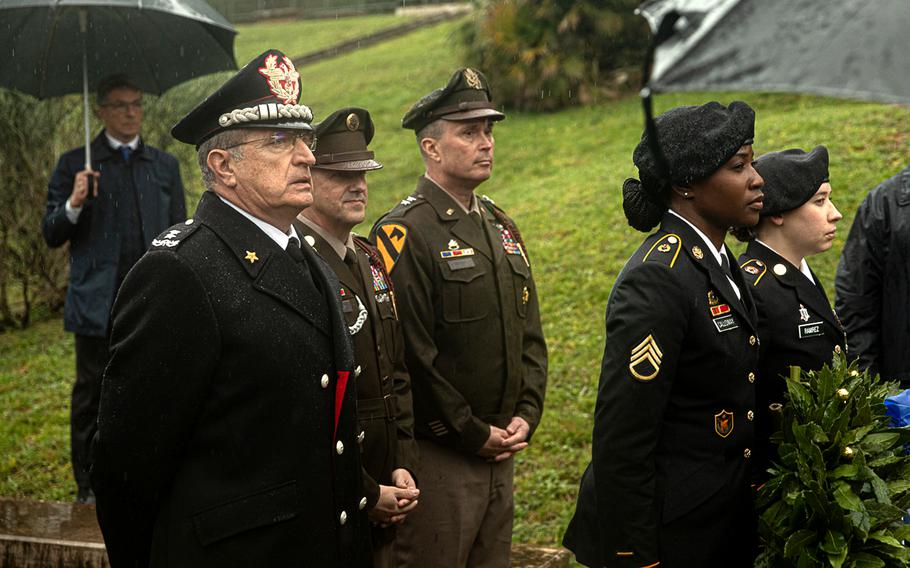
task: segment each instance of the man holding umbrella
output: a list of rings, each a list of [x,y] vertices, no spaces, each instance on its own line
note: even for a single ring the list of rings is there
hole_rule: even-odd
[[[50,247],[70,244],[70,278],[65,305],[64,328],[75,334],[76,377],[71,400],[71,455],[79,502],[94,502],[88,478],[90,441],[97,414],[102,372],[108,362],[109,315],[116,294],[127,273],[162,230],[186,218],[184,191],[177,160],[168,153],[144,144],[140,136],[143,114],[142,92],[124,75],[104,78],[97,87],[97,115],[105,128],[91,144],[92,169],[85,169],[85,147],[70,150],[61,157],[49,183],[46,213],[42,225],[43,236]]]

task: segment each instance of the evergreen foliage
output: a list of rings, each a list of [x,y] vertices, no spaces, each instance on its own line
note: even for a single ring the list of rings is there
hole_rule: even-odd
[[[885,413],[884,398],[898,391],[897,384],[881,382],[878,377],[858,370],[855,363],[848,365],[843,355],[836,355],[831,366],[816,372],[806,372],[794,367],[787,383],[789,400],[782,410],[782,428],[775,436],[778,442],[778,459],[771,470],[772,478],[758,491],[759,529],[765,546],[755,566],[808,568],[820,566],[868,568],[906,566],[910,563],[910,550],[901,542],[910,539],[910,525],[904,525],[902,520],[910,503],[910,458],[903,447],[910,439],[910,429],[890,427],[890,419]]]
[[[475,0],[477,16],[466,24],[463,33],[467,61],[483,71],[493,86],[494,100],[513,110],[553,110],[570,106],[593,103],[614,93],[623,81],[628,85],[628,73],[618,71],[628,69],[637,77],[650,36],[644,19],[633,14],[640,0]]]

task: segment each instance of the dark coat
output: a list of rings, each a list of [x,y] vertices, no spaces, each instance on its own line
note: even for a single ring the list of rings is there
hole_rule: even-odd
[[[391,281],[371,245],[363,237],[354,236],[356,265],[353,271],[342,260],[323,237],[304,223],[295,222],[295,227],[299,233],[313,239],[315,249],[326,261],[340,282],[343,312],[349,328],[356,325],[360,314],[358,298],[366,310],[367,318],[353,336],[358,403],[359,424],[364,433],[362,444],[362,462],[364,470],[364,493],[368,498],[367,511],[374,507],[379,497],[379,484],[392,485],[391,474],[394,469],[403,468],[415,472],[418,451],[414,437],[410,379],[404,364],[404,344],[400,323],[397,318],[394,293],[390,286]],[[364,248],[371,249],[375,264]]]
[[[420,177],[416,191],[374,225],[371,237],[390,266],[392,254],[396,257],[390,273],[395,286],[406,345],[406,363],[412,379],[416,435],[474,455],[489,437],[489,424],[504,428],[515,415],[526,419],[533,433],[540,421],[546,384],[547,354],[540,321],[536,287],[523,245],[501,222],[504,218],[514,229],[514,223],[487,200],[483,206],[483,228],[467,215],[453,198],[425,177]]]
[[[92,480],[98,499],[98,515],[113,567],[143,565],[176,567],[273,566],[304,565],[345,568],[371,564],[358,446],[352,348],[337,297],[339,285],[328,266],[307,246],[302,247],[310,272],[323,295],[307,294],[299,267],[266,234],[210,192],[202,196],[195,219],[176,226],[159,237],[126,278],[113,310],[112,358],[103,380]]]
[[[756,385],[756,442],[753,457],[758,480],[767,478],[765,471],[770,465],[770,459],[776,459],[769,437],[779,426],[779,410],[784,401],[787,383],[781,376],[789,376],[789,367],[794,365],[806,370],[818,370],[825,364],[830,364],[834,353],[843,351],[846,347],[843,329],[831,308],[826,294],[817,276],[812,272],[815,283],[810,282],[796,267],[762,244],[753,241],[739,259],[757,308],[759,336],[761,340],[759,370]]]
[[[860,205],[842,252],[835,280],[835,308],[845,327],[851,354],[859,357],[860,366],[880,375],[886,379],[900,381],[904,388],[910,387],[910,287],[910,181],[910,166],[871,191]]]
[[[659,231],[648,237],[619,273],[606,309],[606,342],[594,419],[592,462],[582,478],[576,511],[563,542],[587,566],[638,567],[660,562],[661,567],[724,565],[740,566],[754,538],[749,482],[753,435],[754,383],[759,353],[754,308],[741,275],[735,275],[743,300],[739,300],[705,243],[686,223],[668,212]]]
[[[118,267],[123,237],[116,228],[114,205],[123,193],[135,189],[138,200],[140,225],[133,228],[143,250],[147,249],[153,239],[166,228],[187,218],[184,191],[176,157],[143,143],[135,152],[128,165],[119,153],[111,148],[103,132],[92,141],[92,168],[101,174],[97,198],[87,200],[75,226],[65,215],[65,203],[72,193],[76,173],[84,169],[84,146],[70,151],[61,157],[49,183],[46,212],[42,224],[43,236],[50,247],[58,247],[70,242],[70,275],[64,311],[64,326],[66,330],[83,335],[103,337],[108,333],[109,316],[119,283],[118,274],[124,275],[130,267]]]

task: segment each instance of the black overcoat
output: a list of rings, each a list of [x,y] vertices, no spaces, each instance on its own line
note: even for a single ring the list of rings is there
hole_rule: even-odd
[[[277,566],[347,567],[369,565],[369,541],[361,487],[352,350],[337,297],[338,283],[326,265],[307,245],[301,247],[320,294],[306,294],[298,264],[257,227],[210,192],[203,196],[195,217],[159,236],[126,278],[113,308],[112,359],[104,377],[94,453],[93,485],[98,497],[98,513],[113,568],[149,565],[174,567]]]
[[[660,567],[741,566],[749,563],[755,536],[749,483],[754,411],[754,385],[758,354],[754,308],[741,275],[733,275],[744,298],[740,301],[703,239],[686,222],[667,212],[659,231],[648,237],[619,273],[606,309],[606,340],[594,420],[592,461],[582,478],[576,512],[563,541],[587,566],[640,567],[660,562]]]
[[[785,397],[786,383],[782,376],[789,376],[789,366],[798,366],[807,370],[816,370],[830,363],[835,352],[840,352],[846,348],[844,331],[817,276],[812,272],[815,283],[810,282],[797,268],[761,243],[753,241],[739,260],[757,309],[759,335],[761,342],[758,378],[756,385],[756,439],[754,459],[758,479],[763,480],[770,460],[775,458],[769,438],[779,425],[780,409]]]

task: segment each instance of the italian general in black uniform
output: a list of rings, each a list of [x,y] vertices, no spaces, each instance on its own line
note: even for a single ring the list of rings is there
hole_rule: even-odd
[[[383,167],[367,147],[375,132],[370,115],[365,109],[350,107],[335,111],[315,127],[318,144],[315,152],[316,164],[313,170],[313,204],[302,212],[294,226],[327,262],[339,280],[343,311],[355,348],[355,367],[363,467],[364,505],[372,522],[373,568],[394,567],[392,552],[396,525],[402,523],[417,504],[418,492],[413,474],[416,468],[417,448],[414,440],[410,380],[404,364],[404,341],[397,316],[395,293],[389,276],[377,252],[366,239],[350,231],[364,220],[368,198],[366,173]]]
[[[474,189],[490,177],[493,164],[493,123],[505,117],[493,107],[485,77],[474,69],[457,70],[445,87],[437,89],[416,103],[403,119],[403,127],[415,130],[426,169],[415,190],[374,226],[372,236],[392,275],[405,338],[406,362],[412,381],[416,432],[420,454],[417,476],[421,490],[420,505],[401,527],[396,544],[399,565],[420,567],[509,566],[513,511],[513,454],[525,449],[541,418],[546,380],[547,358],[531,261],[515,223],[488,199],[475,197]]]
[[[127,277],[114,306],[111,361],[103,380],[92,480],[98,499],[98,514],[112,566],[224,567],[229,566],[312,566],[345,568],[370,565],[357,436],[353,351],[338,297],[339,283],[325,264],[308,246],[301,247],[291,220],[311,202],[312,133],[310,108],[298,103],[301,82],[291,60],[275,50],[254,59],[175,126],[171,133],[179,140],[197,145],[207,191],[201,199],[195,217],[161,234]]]
[[[756,372],[759,352],[755,309],[741,274],[730,270],[730,252],[722,242],[730,225],[757,222],[761,199],[761,179],[751,167],[754,114],[746,104],[734,101],[728,108],[717,103],[672,109],[657,119],[660,141],[669,162],[669,173],[662,172],[652,154],[646,133],[633,154],[643,181],[628,179],[623,187],[624,208],[632,226],[647,231],[660,221],[660,229],[645,239],[617,277],[606,308],[606,341],[594,419],[592,461],[582,477],[577,508],[563,541],[586,566],[692,568],[714,566],[751,566],[756,535],[750,485]]]
[[[777,428],[786,390],[785,376],[789,376],[789,366],[798,366],[806,370],[816,370],[831,362],[833,355],[846,349],[844,330],[833,310],[820,280],[804,258],[831,248],[837,221],[842,217],[830,199],[832,189],[828,180],[828,150],[822,145],[810,152],[795,149],[765,154],[755,161],[755,167],[764,179],[764,206],[759,224],[753,228],[736,230],[738,238],[749,240],[748,248],[739,259],[745,277],[756,303],[761,344],[759,370],[757,383],[755,465],[758,482],[767,479],[766,470],[777,456],[769,438]]]

